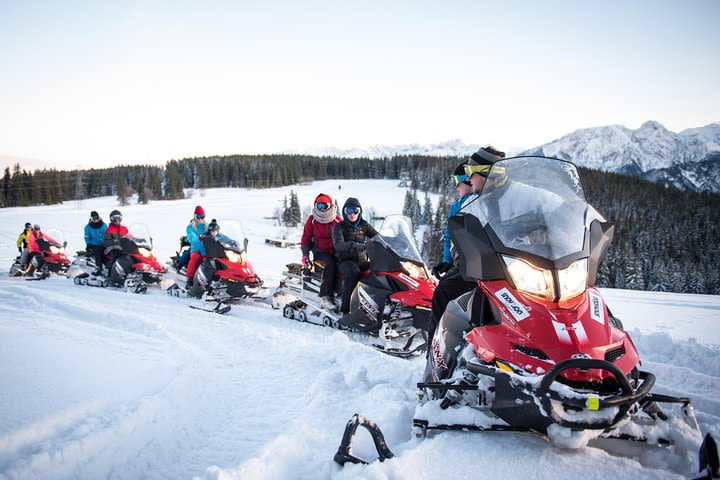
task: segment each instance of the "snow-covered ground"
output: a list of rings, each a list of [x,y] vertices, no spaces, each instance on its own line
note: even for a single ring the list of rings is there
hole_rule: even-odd
[[[24,221],[63,229],[70,251],[83,248],[82,231],[90,210],[98,210],[105,219],[117,203],[113,198],[86,200],[81,211],[72,201],[60,206],[0,209],[0,470],[0,479],[111,478],[306,479],[529,478],[553,479],[684,478],[694,473],[687,464],[672,464],[662,451],[636,459],[613,455],[593,446],[574,452],[556,448],[537,435],[509,433],[478,434],[447,432],[419,442],[412,435],[411,422],[416,402],[415,387],[424,366],[422,359],[402,360],[384,355],[340,332],[287,320],[265,303],[238,304],[225,317],[188,309],[189,300],[173,298],[153,288],[145,295],[75,285],[59,276],[33,283],[5,275],[16,251],[15,241]],[[692,396],[701,428],[720,437],[720,297],[611,290],[603,290],[606,300],[631,333],[647,368],[657,376],[656,392]],[[249,258],[260,276],[274,287],[285,264],[299,259],[298,249],[280,249],[264,245],[264,239],[282,236],[282,229],[263,217],[271,216],[290,188],[261,190],[216,189],[186,200],[121,207],[126,224],[147,223],[154,238],[156,254],[164,261],[173,253],[196,204],[202,204],[210,218],[240,218],[250,239]],[[381,463],[340,468],[333,461],[346,421],[358,411],[379,423],[396,458]],[[304,209],[320,191],[341,197],[356,196],[380,215],[400,212],[406,190],[393,181],[332,181],[295,186]],[[354,452],[370,459],[375,453],[368,434],[359,433]]]

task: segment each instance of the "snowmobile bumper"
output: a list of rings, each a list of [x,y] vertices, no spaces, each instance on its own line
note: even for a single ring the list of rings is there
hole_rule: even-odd
[[[640,382],[638,386],[634,388],[625,374],[614,364],[605,360],[587,359],[570,359],[561,362],[552,367],[543,377],[536,395],[540,400],[544,412],[551,418],[553,422],[563,427],[575,429],[584,429],[603,430],[612,428],[627,415],[631,407],[648,396],[655,382],[655,376],[648,372],[639,372]],[[567,393],[551,387],[561,373],[571,369],[598,369],[610,372],[615,378],[620,389],[620,394],[605,396],[597,394],[580,393],[574,390]],[[614,415],[600,416],[585,420],[576,420],[577,416],[560,410],[557,405],[553,405],[553,399],[563,405],[577,411],[590,411],[601,412],[616,408]]]
[[[394,457],[388,446],[380,429],[375,422],[363,416],[356,413],[347,424],[338,450],[334,457],[334,461],[343,467],[347,462],[356,463],[367,464],[368,462],[352,454],[352,444],[358,427],[361,426],[368,430],[372,438],[379,456],[380,461]]]

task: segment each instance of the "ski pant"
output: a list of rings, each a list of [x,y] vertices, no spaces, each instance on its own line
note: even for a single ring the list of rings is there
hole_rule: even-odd
[[[434,292],[432,299],[432,313],[430,318],[428,330],[430,343],[432,342],[433,336],[439,322],[449,302],[466,293],[476,287],[477,283],[464,280],[459,274],[457,269],[450,269],[440,280]],[[428,352],[432,349],[428,348]]]
[[[369,262],[361,262],[354,260],[344,260],[337,266],[343,277],[342,301],[341,312],[346,315],[349,312],[351,295],[357,284],[361,271],[366,271],[369,267]]]
[[[188,249],[179,257],[178,258],[176,262],[179,266],[186,266],[189,262],[190,257],[191,253],[189,249]]]
[[[97,269],[101,268],[103,264],[103,260],[104,248],[102,245],[87,245],[86,252],[94,259]]]
[[[333,298],[334,294],[336,273],[337,273],[337,262],[333,255],[328,254],[327,252],[313,250],[313,261],[323,269],[320,286],[320,297],[328,296]]]
[[[192,279],[202,258],[201,252],[190,252],[190,259],[186,271],[186,275],[188,279]]]
[[[22,248],[21,254],[20,257],[20,264],[24,269],[27,265],[27,260],[30,252],[29,248],[24,247],[26,248]]]

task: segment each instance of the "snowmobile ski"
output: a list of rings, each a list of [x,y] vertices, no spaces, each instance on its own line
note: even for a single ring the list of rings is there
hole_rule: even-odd
[[[224,314],[228,313],[231,309],[231,305],[228,304],[222,301],[218,301],[215,307],[211,308],[207,308],[195,305],[189,305],[190,308],[207,312],[209,313]]]

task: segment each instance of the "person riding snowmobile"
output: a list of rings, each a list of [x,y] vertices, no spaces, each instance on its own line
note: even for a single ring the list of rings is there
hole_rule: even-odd
[[[24,271],[27,267],[26,263],[30,252],[29,245],[29,236],[32,232],[32,225],[30,222],[26,222],[24,226],[24,230],[20,234],[17,241],[17,247],[20,254],[20,268]]]
[[[349,313],[351,295],[357,284],[361,273],[368,270],[370,265],[365,248],[366,239],[375,237],[378,233],[375,228],[362,218],[362,208],[360,202],[356,198],[350,197],[346,201],[343,207],[343,220],[333,226],[332,234],[333,244],[339,264],[338,269],[343,276],[342,303],[340,311],[344,314]]]
[[[201,238],[206,232],[205,211],[199,204],[195,208],[193,217],[186,228],[187,238],[191,246],[189,250],[189,261],[186,269],[187,281],[187,289],[193,286],[193,278],[198,265],[202,259],[206,256],[205,248]]]
[[[431,343],[438,323],[450,301],[477,287],[476,282],[464,280],[458,270],[451,265],[446,268],[446,274],[441,278],[436,287],[432,299],[432,313],[429,323],[429,340]],[[456,202],[453,206],[460,203],[453,215],[464,209],[481,191],[486,181],[490,169],[494,163],[504,158],[506,154],[489,145],[476,151],[463,167],[466,179],[470,181],[473,194],[463,196],[464,200]],[[447,229],[446,225],[446,235],[449,235]]]
[[[96,269],[92,275],[100,275],[102,271],[103,265],[104,243],[105,233],[108,227],[106,223],[101,218],[97,211],[92,211],[90,215],[90,219],[84,228],[84,237],[86,245],[86,249],[87,255],[95,259]]]
[[[329,195],[321,193],[315,199],[312,214],[306,221],[301,239],[302,264],[307,267],[311,265],[309,255],[312,250],[313,262],[322,267],[322,274],[320,286],[321,308],[336,312],[338,308],[334,302],[335,280],[337,269],[337,263],[335,257],[335,249],[333,245],[332,233],[334,225],[343,220],[338,215],[336,206]]]
[[[456,189],[459,198],[451,204],[447,218],[451,217],[459,211],[465,200],[471,196],[473,192],[473,188],[468,176],[466,175],[464,167],[466,162],[464,161],[456,166],[451,177]],[[432,267],[432,274],[438,278],[453,267],[453,262],[451,252],[451,238],[446,224],[443,237],[443,255],[442,260]]]
[[[122,216],[121,212],[117,210],[113,210],[110,214],[110,220],[111,224],[105,229],[104,242],[105,251],[104,253],[110,257],[110,261],[108,265],[108,272],[112,272],[113,263],[124,254],[120,242],[120,238],[128,235],[128,229],[121,224],[122,220]]]

